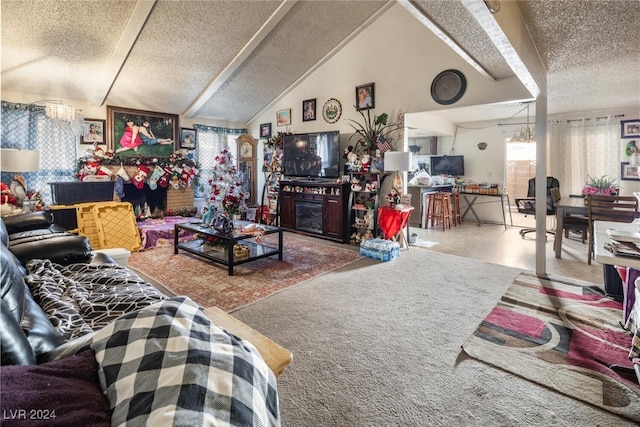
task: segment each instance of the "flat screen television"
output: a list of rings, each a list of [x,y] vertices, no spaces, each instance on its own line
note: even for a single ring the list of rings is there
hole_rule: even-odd
[[[430,156],[430,174],[435,175],[464,176],[464,156],[460,155],[447,156],[446,154],[441,156]]]
[[[330,131],[326,132],[322,132],[286,135],[283,138],[283,172],[285,176],[294,177],[317,178],[338,178],[340,175],[340,150],[339,131]]]

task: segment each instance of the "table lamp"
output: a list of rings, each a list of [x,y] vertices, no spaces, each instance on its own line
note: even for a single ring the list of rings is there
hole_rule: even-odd
[[[39,152],[35,150],[9,149],[2,148],[0,151],[0,170],[3,172],[16,172],[11,183],[11,190],[22,204],[27,194],[26,182],[20,173],[25,172],[35,172],[39,170]]]
[[[408,171],[412,169],[412,156],[411,152],[391,151],[387,151],[384,155],[384,168],[385,172],[396,172],[393,183],[393,190],[399,195],[403,193],[403,181],[400,172]]]

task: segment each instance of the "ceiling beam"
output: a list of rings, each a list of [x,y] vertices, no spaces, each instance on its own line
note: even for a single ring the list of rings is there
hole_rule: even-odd
[[[475,69],[482,75],[491,81],[495,81],[495,78],[479,63],[464,49],[454,40],[440,27],[427,16],[424,12],[420,10],[409,0],[398,0],[398,3],[404,7],[408,12],[440,39],[465,61]]]
[[[99,105],[103,106],[123,66],[143,28],[157,0],[137,0],[130,18],[112,55],[111,59],[101,75],[96,85],[96,90],[94,98]]]
[[[508,1],[502,1],[499,11],[492,14],[483,0],[461,0],[462,4],[485,31],[505,60],[518,78],[535,99],[542,93],[546,94],[546,72],[534,43],[528,31],[516,2]]]
[[[283,0],[281,4],[231,61],[209,84],[196,98],[183,113],[183,117],[193,117],[200,109],[246,60],[267,36],[280,22],[297,2],[299,0]]]

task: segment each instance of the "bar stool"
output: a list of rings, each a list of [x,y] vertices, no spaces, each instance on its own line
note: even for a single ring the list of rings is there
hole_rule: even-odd
[[[450,193],[442,192],[436,192],[434,193],[429,193],[429,202],[426,221],[427,226],[434,226],[439,223],[442,224],[442,228],[443,232],[447,228],[451,228],[452,215],[451,214],[451,202]]]
[[[462,220],[460,206],[460,196],[458,192],[453,192],[449,194],[451,194],[452,206],[452,217],[454,226],[460,225],[462,224]]]

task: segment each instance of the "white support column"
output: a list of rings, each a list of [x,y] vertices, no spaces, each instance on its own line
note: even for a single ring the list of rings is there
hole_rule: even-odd
[[[535,130],[536,138],[536,186],[535,190],[536,196],[536,274],[540,276],[546,275],[546,225],[547,215],[546,211],[547,201],[547,193],[546,182],[547,170],[546,166],[547,162],[546,136],[547,132],[547,101],[546,94],[537,96],[535,107],[535,122],[536,126]]]

